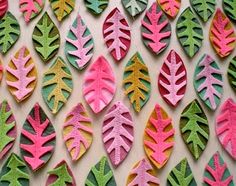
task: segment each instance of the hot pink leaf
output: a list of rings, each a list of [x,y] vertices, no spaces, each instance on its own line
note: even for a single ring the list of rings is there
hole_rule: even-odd
[[[158,0],[158,2],[165,13],[169,15],[169,16],[173,18],[177,16],[176,15],[178,14],[180,8],[181,2],[181,0]]]
[[[8,9],[8,0],[0,0],[0,18],[4,16]]]

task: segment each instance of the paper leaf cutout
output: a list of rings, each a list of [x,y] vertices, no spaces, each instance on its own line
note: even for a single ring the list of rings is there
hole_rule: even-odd
[[[146,159],[143,159],[140,161],[134,166],[129,175],[128,178],[126,186],[159,186],[160,182],[158,178],[155,177],[155,173],[154,170],[151,165]]]
[[[210,37],[210,41],[214,49],[220,57],[225,57],[231,54],[234,49],[236,45],[236,37],[233,26],[229,19],[224,15],[222,11],[218,8],[214,17],[211,24],[209,36]]]
[[[86,101],[89,105],[93,111],[94,113],[98,113],[102,111],[111,101],[113,98],[116,91],[115,78],[114,73],[110,65],[106,59],[102,56],[100,56],[89,68],[86,73],[83,86],[83,94]]]
[[[91,59],[93,55],[94,42],[90,31],[87,27],[79,14],[78,13],[77,17],[73,23],[70,27],[70,29],[66,38],[65,50],[66,56],[71,65],[80,70],[82,70],[88,64]]]
[[[236,21],[236,0],[223,0],[223,8],[227,16],[234,21]]]
[[[182,47],[187,55],[191,58],[197,53],[202,45],[203,35],[203,31],[201,26],[198,20],[190,8],[191,7],[188,7],[182,12],[177,21],[176,27],[176,31],[177,37]]]
[[[157,0],[157,1],[162,9],[166,14],[172,18],[175,18],[179,11],[181,3],[181,0]]]
[[[56,26],[53,22],[49,16],[47,12],[45,12],[41,19],[38,22],[34,29],[32,39],[33,37],[33,41],[34,47],[35,49],[43,61],[46,62],[48,61],[56,55],[59,49],[60,45],[60,34]]]
[[[219,153],[220,152],[216,152],[212,157],[209,162],[206,166],[204,173],[204,180],[205,184],[203,185],[221,186],[219,185],[226,186],[234,186],[233,180],[233,176],[230,173],[227,167],[227,165],[222,158]]]
[[[150,8],[151,9],[147,10],[146,14],[142,21],[141,32],[143,41],[146,47],[152,52],[157,55],[166,49],[169,44],[171,35],[171,26],[166,16],[161,10],[157,3],[155,1]]]
[[[49,176],[46,182],[46,186],[76,186],[76,183],[73,174],[71,170],[67,164],[65,160],[63,160],[59,164],[58,163],[54,169],[48,171]]]
[[[24,161],[18,156],[14,153],[12,153],[7,160],[3,166],[0,175],[0,185],[5,186],[5,185],[14,186],[29,186],[29,178],[30,178],[28,170],[26,165]]]
[[[103,25],[103,36],[109,51],[114,59],[117,61],[119,61],[125,57],[130,47],[131,37],[130,28],[125,18],[117,8],[114,8],[109,14],[106,18],[106,19]]]
[[[193,100],[183,111],[181,115],[180,122],[180,129],[182,137],[189,150],[192,154],[193,156],[196,160],[199,158],[206,147],[209,137],[209,130],[208,121],[206,116],[200,105],[197,100]]]
[[[104,118],[102,130],[102,135],[105,148],[113,165],[116,167],[120,165],[124,160],[128,154],[132,146],[134,138],[133,123],[131,115],[128,109],[123,103],[118,101],[110,108]]]
[[[148,0],[122,0],[122,3],[124,7],[132,17],[134,17],[140,14],[146,9],[148,2]]]
[[[35,171],[39,169],[45,165],[49,160],[51,157],[53,153],[56,139],[56,134],[53,126],[45,113],[38,103],[36,103],[32,109],[27,117],[22,129],[21,133],[20,142],[20,147],[22,156],[26,162],[30,167],[33,171]]]
[[[197,186],[196,182],[192,173],[192,171],[190,167],[186,158],[183,159],[183,160],[172,169],[167,178],[167,186]]]
[[[6,68],[6,82],[9,88],[9,90],[14,97],[17,101],[18,102],[20,102],[24,100],[32,94],[36,86],[37,80],[37,71],[33,60],[28,49],[27,48],[23,46],[15,55],[16,56],[11,56],[11,60]]]
[[[102,13],[106,8],[108,6],[109,0],[85,0],[85,4],[89,11],[96,15],[98,15]]]
[[[34,18],[39,15],[43,8],[45,3],[45,0],[20,0],[19,2],[20,10],[23,14],[25,22],[29,22]]]
[[[96,165],[92,167],[89,173],[85,183],[85,186],[116,186],[115,177],[114,179],[113,173],[110,167],[106,157],[104,156]]]
[[[0,83],[1,83],[3,75],[4,68],[3,67],[1,60],[0,61]]]
[[[124,89],[125,87],[125,93],[129,98],[132,105],[135,110],[135,111],[140,112],[142,108],[146,103],[149,99],[151,90],[151,85],[150,78],[147,66],[145,64],[140,54],[137,51],[128,62],[125,68],[123,79]]]
[[[234,91],[236,91],[236,56],[232,58],[229,65],[227,72],[228,79],[230,84]]]
[[[0,3],[0,18],[4,16],[8,9],[8,0],[1,0]]]
[[[6,100],[4,100],[0,105],[0,144],[0,160],[7,154],[9,150],[13,147],[16,136],[17,136],[16,125],[15,119],[10,106]]]
[[[0,19],[0,31],[1,29],[0,36],[0,52],[3,52],[1,53],[6,54],[9,49],[15,44],[18,39],[20,35],[20,26],[16,18],[9,12],[7,12],[4,17]]]
[[[158,79],[158,87],[161,95],[164,100],[170,105],[174,107],[178,106],[177,105],[181,100],[184,96],[186,90],[187,80],[187,74],[186,69],[182,60],[180,56],[173,50],[171,50],[164,62],[161,68],[160,73]]]
[[[215,110],[220,103],[221,98],[223,93],[223,82],[222,73],[219,67],[215,61],[209,55],[205,54],[204,54],[202,58],[199,61],[199,62],[196,67],[194,75],[194,86],[195,90],[199,96],[202,100],[210,109]]]
[[[235,102],[231,99],[227,99],[221,107],[220,112],[216,119],[216,133],[221,144],[224,148],[230,155],[235,161],[236,159],[236,125],[235,121],[236,117],[236,106]]]
[[[89,148],[91,146],[93,135],[91,120],[88,116],[88,115],[85,109],[82,104],[83,103],[80,103],[77,105],[67,114],[64,126],[63,127],[63,135],[64,141],[73,161],[79,160],[86,152]]]
[[[44,74],[42,90],[42,93],[44,100],[49,108],[53,114],[56,114],[63,106],[67,101],[72,91],[73,86],[71,73],[68,67],[64,61],[61,57],[57,57],[56,59],[50,67]]]

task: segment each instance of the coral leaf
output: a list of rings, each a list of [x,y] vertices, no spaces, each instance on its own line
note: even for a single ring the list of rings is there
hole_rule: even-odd
[[[166,14],[172,18],[175,18],[179,11],[181,4],[181,0],[157,0],[157,1],[160,5],[162,9]]]
[[[134,17],[139,14],[140,14],[146,9],[148,2],[148,0],[122,0],[122,3],[124,7],[132,17]]]
[[[102,13],[106,8],[108,6],[109,0],[85,0],[85,4],[89,11],[96,15],[98,15]]]

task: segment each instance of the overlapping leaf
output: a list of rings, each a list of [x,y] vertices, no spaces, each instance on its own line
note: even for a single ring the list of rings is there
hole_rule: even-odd
[[[1,0],[0,3],[0,18],[4,16],[8,9],[8,0]]]
[[[181,4],[181,0],[157,0],[157,1],[160,5],[163,11],[169,16],[173,18],[175,18],[179,11]]]
[[[122,0],[122,3],[124,7],[128,12],[131,16],[135,17],[136,15],[140,14],[146,9],[148,2],[148,0]]]
[[[236,91],[236,56],[232,58],[229,65],[227,72],[228,79],[230,84],[234,91]]]
[[[1,83],[3,75],[4,68],[3,67],[1,60],[0,61],[0,83]]]
[[[223,7],[225,12],[228,17],[234,21],[236,21],[236,0],[223,0]]]
[[[85,4],[86,6],[89,10],[91,12],[96,15],[101,14],[106,8],[108,6],[109,0],[85,0]]]

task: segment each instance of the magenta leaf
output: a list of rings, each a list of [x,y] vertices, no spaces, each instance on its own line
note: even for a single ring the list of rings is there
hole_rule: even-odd
[[[0,0],[0,18],[4,16],[8,9],[8,0]]]

